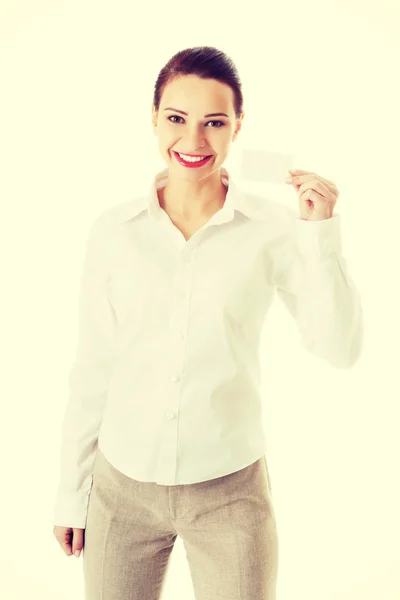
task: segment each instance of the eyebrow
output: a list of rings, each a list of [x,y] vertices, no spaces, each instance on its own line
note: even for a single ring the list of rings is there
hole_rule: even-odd
[[[221,112],[222,113],[209,113],[204,115],[204,117],[221,116],[230,117],[226,114]],[[163,110],[169,110],[180,113],[184,115],[188,116],[188,113],[181,110],[179,110],[175,108],[168,107]]]

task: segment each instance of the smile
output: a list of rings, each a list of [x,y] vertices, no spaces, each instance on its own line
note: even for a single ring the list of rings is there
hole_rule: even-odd
[[[181,155],[177,152],[173,151],[174,156],[181,165],[190,168],[197,168],[202,166],[206,164],[212,157],[212,155],[207,156],[203,157],[189,157],[186,155]]]

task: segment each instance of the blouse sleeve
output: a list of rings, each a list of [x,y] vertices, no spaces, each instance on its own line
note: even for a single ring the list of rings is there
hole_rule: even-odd
[[[85,528],[87,508],[92,484],[92,475],[100,427],[106,402],[107,390],[114,359],[114,342],[116,326],[116,318],[110,301],[106,259],[107,251],[107,229],[102,218],[97,218],[91,227],[88,236],[81,277],[79,300],[79,329],[76,355],[68,376],[68,399],[62,429],[60,465],[60,477],[54,513],[54,524],[67,527]]]
[[[278,265],[275,283],[278,296],[295,321],[301,337],[301,343],[311,353],[325,360],[336,368],[345,369],[353,366],[361,354],[363,338],[363,314],[359,293],[349,273],[341,247],[341,217],[338,213],[331,218],[320,221],[304,221],[293,211],[289,227],[285,230],[277,261]]]

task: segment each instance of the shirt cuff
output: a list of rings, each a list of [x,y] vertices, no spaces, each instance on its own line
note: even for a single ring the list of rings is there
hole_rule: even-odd
[[[89,492],[79,491],[75,493],[64,493],[59,489],[57,493],[55,506],[53,512],[53,524],[58,526],[85,529],[86,525],[88,505],[92,487],[92,478]]]
[[[297,246],[299,251],[303,256],[317,258],[323,258],[335,253],[341,255],[342,251],[341,234],[341,214],[335,214],[330,218],[319,221],[310,221],[304,220],[299,217],[296,218],[296,230]]]

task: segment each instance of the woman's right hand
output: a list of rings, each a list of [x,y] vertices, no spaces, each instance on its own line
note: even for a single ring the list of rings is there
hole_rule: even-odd
[[[85,529],[60,526],[54,526],[53,532],[62,549],[68,557],[78,551],[79,553],[77,557],[79,557],[79,555],[84,546],[84,535]]]

